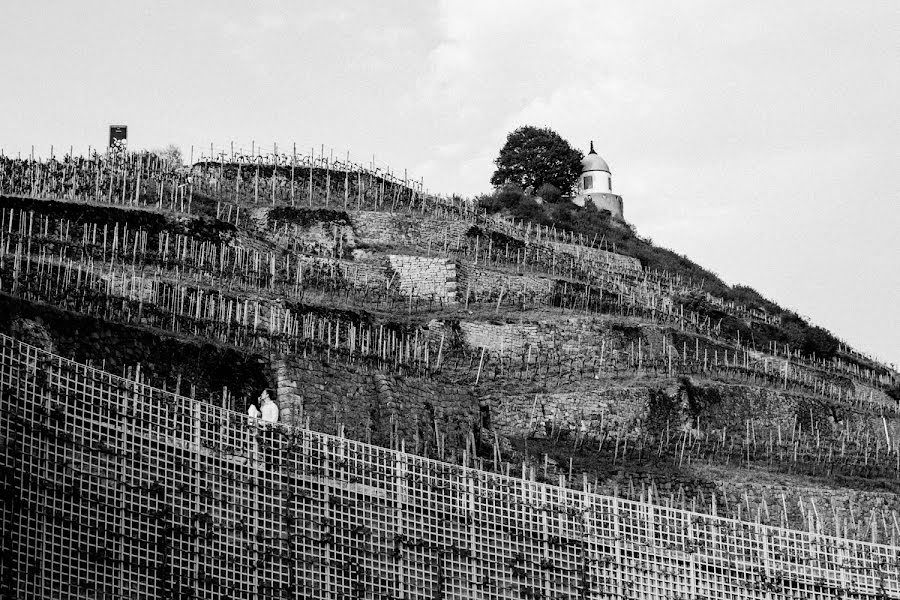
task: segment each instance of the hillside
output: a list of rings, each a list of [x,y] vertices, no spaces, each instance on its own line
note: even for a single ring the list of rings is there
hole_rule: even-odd
[[[64,356],[242,412],[264,387],[275,388],[283,421],[448,461],[473,461],[484,468],[730,517],[896,545],[900,460],[897,373],[746,287],[729,287],[713,274],[672,251],[659,248],[602,216],[526,207],[526,211],[425,195],[413,182],[357,165],[308,156],[300,162],[202,162],[177,171],[147,155],[39,162],[0,159],[0,331]]]
[[[564,200],[556,203],[544,204],[524,195],[521,191],[513,187],[499,190],[496,194],[479,197],[477,203],[487,214],[521,223],[546,227],[556,234],[578,236],[582,242],[639,259],[643,269],[655,272],[665,272],[697,286],[698,290],[712,294],[715,300],[700,294],[684,299],[693,309],[715,314],[721,301],[734,303],[759,312],[765,312],[779,321],[778,327],[764,327],[736,319],[724,311],[718,311],[722,326],[732,338],[739,335],[760,345],[770,345],[775,342],[797,349],[804,354],[829,360],[852,351],[840,340],[828,331],[808,322],[794,312],[786,310],[747,285],[728,286],[715,274],[674,251],[656,246],[651,241],[641,237],[630,224],[611,219],[608,211],[598,211],[590,204],[583,208]]]

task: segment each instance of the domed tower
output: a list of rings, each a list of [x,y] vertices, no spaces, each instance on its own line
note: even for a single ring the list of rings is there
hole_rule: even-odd
[[[582,159],[582,172],[576,185],[576,193],[572,200],[577,206],[584,206],[589,199],[598,210],[609,210],[613,217],[623,221],[623,202],[621,197],[612,193],[611,173],[607,162],[597,154],[591,140],[589,153]]]

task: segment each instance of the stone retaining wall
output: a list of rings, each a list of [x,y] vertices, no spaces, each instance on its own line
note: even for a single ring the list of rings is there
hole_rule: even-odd
[[[281,420],[300,425],[308,417],[313,430],[334,433],[342,423],[348,437],[388,445],[393,437],[406,440],[408,444],[433,445],[435,421],[448,447],[465,448],[466,438],[479,421],[478,403],[468,388],[439,381],[398,377],[378,371],[347,365],[328,364],[318,361],[282,356],[273,361],[272,365],[277,385],[277,399],[281,412]]]
[[[559,242],[547,242],[546,244],[557,252],[561,252],[610,265],[614,268],[626,270],[635,270],[640,271],[642,268],[640,261],[636,258],[585,246],[578,245]]]
[[[356,246],[354,233],[351,227],[342,224],[328,223],[315,223],[307,226],[288,224],[286,231],[283,224],[278,226],[272,234],[272,240],[281,247],[293,248],[309,254],[324,256],[347,256]]]
[[[780,430],[788,436],[797,414],[810,409],[802,397],[767,388],[706,382],[696,385],[686,381],[669,381],[655,385],[615,385],[603,382],[594,382],[557,392],[511,393],[507,390],[496,390],[483,396],[480,401],[490,407],[491,424],[502,435],[516,438],[526,434],[543,438],[551,431],[582,432],[596,438],[604,432],[621,431],[624,437],[638,437],[644,430],[664,430],[668,423],[672,428],[695,427],[698,417],[704,429],[725,430],[741,433],[748,418],[754,420],[756,435],[767,438],[769,430]]]
[[[438,219],[415,215],[369,211],[357,211],[350,214],[358,240],[365,244],[393,247],[404,246],[427,248],[430,243],[433,248],[442,247],[446,244],[455,246],[459,240],[464,241],[465,234],[472,225],[466,221]]]
[[[457,299],[456,264],[444,258],[435,258],[407,255],[391,255],[387,256],[388,270],[388,278],[394,280],[394,284],[403,296],[412,297],[429,298],[449,303],[455,303]]]
[[[524,294],[526,298],[543,297],[551,293],[555,284],[553,279],[530,274],[516,274],[486,269],[478,266],[463,266],[459,271],[459,299],[465,302],[465,296],[468,292],[471,301],[480,301],[484,299],[498,298],[502,290],[504,299],[520,296]]]
[[[604,355],[611,358],[617,353],[629,351],[631,342],[641,338],[656,337],[656,332],[635,326],[623,325],[604,318],[603,317],[576,317],[546,321],[512,323],[479,321],[461,321],[459,325],[464,343],[474,349],[483,348],[490,352],[517,359],[533,357],[539,355],[557,354],[576,357]]]
[[[646,387],[628,388],[601,387],[596,389],[579,391],[498,396],[490,399],[491,424],[501,436],[520,437],[527,434],[538,438],[547,437],[560,428],[571,431],[582,431],[595,436],[602,430],[618,430],[621,426],[625,431],[625,435],[636,434],[641,424],[646,418],[650,407],[651,391]]]

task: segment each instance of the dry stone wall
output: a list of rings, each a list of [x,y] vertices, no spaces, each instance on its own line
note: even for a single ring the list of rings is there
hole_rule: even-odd
[[[555,281],[549,278],[528,274],[515,274],[492,270],[473,265],[464,265],[459,271],[459,287],[460,300],[464,301],[467,293],[472,301],[498,298],[502,292],[504,299],[515,297],[524,297],[524,299],[541,298],[548,296],[554,288]]]
[[[703,425],[714,429],[725,428],[742,428],[748,419],[752,420],[758,425],[762,422],[768,427],[758,435],[768,435],[768,429],[776,430],[780,428],[785,434],[793,429],[796,415],[811,408],[803,397],[775,389],[757,386],[716,383],[704,383],[697,386],[688,386],[682,390],[687,411],[702,414]],[[828,417],[819,405],[814,410],[816,419]]]
[[[504,324],[481,321],[463,321],[459,324],[464,342],[473,348],[482,348],[509,356],[520,357],[526,354],[529,347],[538,347],[543,337],[539,332],[538,324],[534,323],[526,324]]]
[[[563,319],[513,323],[480,321],[460,321],[459,326],[463,342],[474,349],[484,348],[489,352],[515,359],[533,359],[538,356],[557,355],[579,357],[602,355],[611,359],[618,354],[631,351],[631,344],[637,340],[656,336],[657,332],[642,327],[626,325],[600,317],[572,317]]]
[[[512,437],[527,435],[540,438],[560,430],[585,434],[597,438],[605,432],[616,432],[624,437],[637,437],[644,431],[695,426],[699,417],[703,427],[741,433],[748,419],[753,420],[756,435],[768,438],[768,430],[784,432],[786,437],[794,426],[796,415],[810,409],[803,397],[763,387],[706,382],[695,385],[688,381],[638,385],[625,382],[615,384],[597,381],[575,386],[563,391],[527,391],[493,390],[482,396],[481,402],[490,408],[491,425],[502,435]],[[816,418],[827,418],[818,408]]]
[[[616,430],[623,428],[626,435],[633,435],[647,416],[651,399],[651,392],[647,387],[619,388],[604,386],[596,389],[546,393],[499,395],[491,399],[491,424],[502,436],[515,437],[527,435],[539,438],[550,437],[560,429],[585,433],[595,436],[602,430]]]
[[[389,278],[394,280],[396,287],[403,296],[410,297],[430,298],[454,304],[457,300],[456,264],[444,258],[435,258],[418,256],[393,254],[387,256]]]
[[[294,224],[281,225],[275,228],[271,239],[280,246],[298,250],[308,254],[324,256],[343,256],[355,248],[355,237],[352,228],[348,225],[318,222],[306,226]]]
[[[376,370],[293,357],[281,356],[272,362],[282,422],[304,424],[307,417],[313,430],[335,433],[342,424],[348,436],[357,439],[367,439],[386,446],[394,439],[402,439],[419,446],[420,451],[428,444],[433,448],[436,422],[447,447],[465,447],[469,432],[479,423],[479,407],[471,391],[465,387],[443,381],[399,377]]]
[[[582,258],[606,264],[617,270],[630,270],[641,271],[642,267],[640,261],[636,258],[585,246],[578,245],[559,242],[547,242],[547,245],[557,252],[562,252]]]
[[[342,280],[357,287],[380,290],[387,289],[390,278],[387,268],[383,265],[370,262],[338,259],[311,257],[301,255],[294,258],[302,267],[302,277],[307,285],[313,284],[319,279],[325,278],[335,281]],[[296,266],[291,274],[299,283],[296,271]]]
[[[196,398],[209,402],[227,387],[237,407],[242,408],[244,398],[255,397],[267,384],[267,371],[263,357],[196,338],[181,338],[142,328],[109,321],[101,321],[89,316],[56,308],[51,305],[22,301],[0,293],[0,332],[11,332],[25,340],[86,362],[90,361],[112,372],[119,372],[139,366],[140,372],[154,384],[171,388],[178,387],[182,393],[190,393],[193,386]]]
[[[260,207],[250,210],[250,219],[257,229],[269,232],[266,236],[280,247],[286,248],[312,255],[338,257],[348,255],[356,246],[354,230],[348,221],[346,213],[339,211],[326,211],[310,209],[290,209],[266,207]]]
[[[471,225],[467,221],[438,219],[417,215],[368,211],[358,211],[350,213],[358,240],[365,244],[373,245],[426,247],[430,244],[434,248],[457,244],[460,240],[464,241],[465,235]]]

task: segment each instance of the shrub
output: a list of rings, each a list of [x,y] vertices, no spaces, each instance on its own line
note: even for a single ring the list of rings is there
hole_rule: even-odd
[[[560,201],[562,194],[561,190],[553,184],[545,183],[539,187],[536,193],[544,202],[553,204]]]
[[[511,214],[515,218],[529,221],[541,224],[546,224],[546,218],[544,208],[533,198],[522,195],[516,204],[512,207]]]

